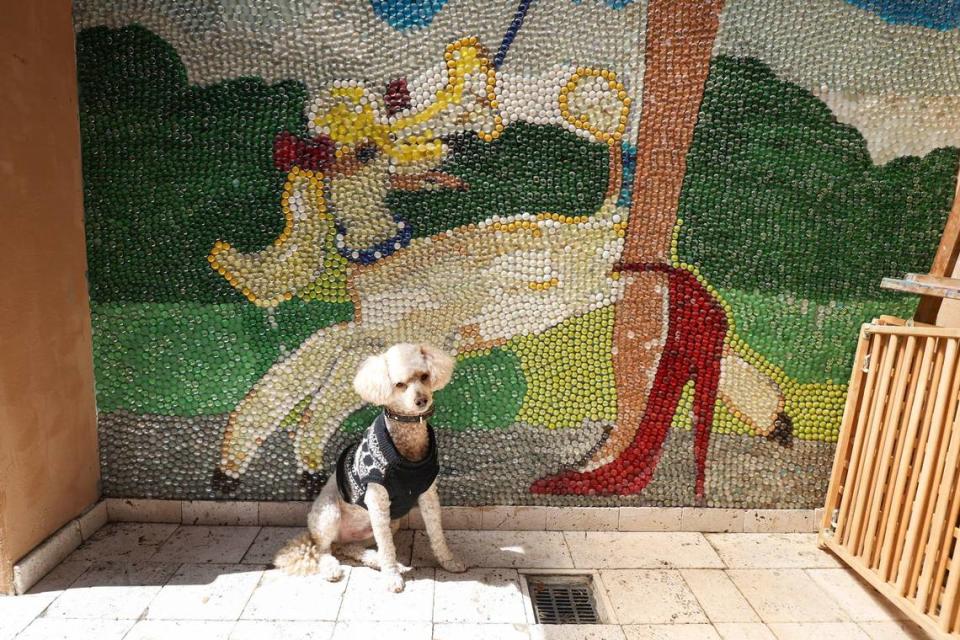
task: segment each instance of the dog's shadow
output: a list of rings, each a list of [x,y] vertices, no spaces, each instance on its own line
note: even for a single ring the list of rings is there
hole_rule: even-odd
[[[455,556],[467,565],[467,571],[463,573],[454,573],[444,570],[434,558],[425,531],[413,530],[411,553],[408,556],[412,570],[425,569],[436,569],[436,579],[446,582],[457,581],[485,581],[488,577],[493,578],[498,571],[510,572],[530,567],[530,563],[523,560],[532,552],[525,543],[513,542],[498,545],[485,553],[476,548],[472,553],[467,553],[467,547],[471,546],[469,540],[459,544],[448,535],[448,542]],[[457,534],[457,530],[451,530],[447,533]],[[489,547],[491,543],[487,542],[481,546]]]

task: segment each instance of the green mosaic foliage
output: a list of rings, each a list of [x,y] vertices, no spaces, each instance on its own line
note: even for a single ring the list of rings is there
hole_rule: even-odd
[[[524,213],[555,213],[572,216],[590,215],[598,209],[603,199],[609,174],[608,150],[605,146],[588,142],[560,128],[520,123],[510,125],[497,140],[487,143],[475,136],[461,138],[453,158],[440,169],[460,178],[468,184],[467,190],[444,190],[412,192],[394,191],[386,199],[387,206],[400,217],[413,223],[415,237],[427,236],[457,226],[483,220],[493,215],[508,216]]]
[[[873,165],[863,138],[854,128],[838,123],[826,105],[804,89],[779,79],[760,61],[721,56],[713,59],[693,143],[687,158],[687,171],[678,213],[683,222],[679,246],[680,258],[697,265],[716,288],[786,292],[823,301],[837,297],[876,296],[881,277],[907,270],[927,269],[952,201],[959,156],[956,149],[939,149],[922,158],[904,156],[881,166]]]
[[[437,407],[434,422],[439,426],[459,430],[504,428],[515,422],[527,389],[527,384],[517,356],[510,351],[503,349],[488,349],[472,357],[459,360],[451,383],[435,395]]]
[[[786,293],[733,290],[720,290],[721,294],[734,310],[737,322],[737,333],[761,353],[766,359],[779,365],[786,373],[799,382],[814,382],[828,380],[845,383],[849,377],[859,326],[864,322],[883,314],[911,317],[917,304],[912,296],[900,296],[892,299],[878,292],[877,297],[850,297],[824,301],[805,299]]]
[[[284,226],[278,205],[285,175],[273,167],[273,137],[282,130],[300,131],[304,126],[305,86],[289,80],[271,86],[258,79],[241,78],[206,87],[188,85],[185,68],[171,45],[139,25],[116,29],[97,27],[80,32],[77,45],[90,293],[96,302],[149,301],[241,302],[244,298],[208,265],[206,258],[215,241],[222,239],[247,252],[272,243]]]
[[[124,409],[136,412],[183,416],[224,413],[231,411],[252,386],[281,355],[295,349],[317,329],[352,318],[352,306],[348,304],[310,303],[294,300],[271,312],[246,304],[148,303],[93,304],[94,358],[98,410],[102,412]]]
[[[958,150],[945,147],[922,157],[902,157],[879,167],[872,162],[864,139],[854,128],[838,123],[824,103],[800,87],[780,80],[760,61],[719,56],[713,60],[691,149],[679,209],[681,225],[676,253],[682,262],[695,264],[731,307],[740,337],[799,382],[847,379],[859,324],[880,313],[911,315],[914,302],[908,297],[880,291],[880,278],[906,271],[925,271],[930,263],[953,198],[953,184],[958,166]]]

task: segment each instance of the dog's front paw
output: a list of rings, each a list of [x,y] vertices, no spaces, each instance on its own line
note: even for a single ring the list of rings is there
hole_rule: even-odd
[[[333,556],[328,554],[321,557],[319,563],[319,572],[322,577],[328,581],[333,582],[339,581],[344,576],[344,571],[338,560]]]
[[[453,557],[440,563],[441,567],[446,571],[452,573],[464,573],[467,569],[467,565],[458,559]]]
[[[385,572],[384,577],[387,587],[391,592],[398,593],[402,592],[404,590],[405,582],[401,574],[395,571],[393,572]]]

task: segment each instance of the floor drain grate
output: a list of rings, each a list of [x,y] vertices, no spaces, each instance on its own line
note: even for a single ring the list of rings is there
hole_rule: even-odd
[[[537,623],[542,624],[600,624],[601,621],[594,596],[591,576],[557,576],[527,575],[526,578]]]

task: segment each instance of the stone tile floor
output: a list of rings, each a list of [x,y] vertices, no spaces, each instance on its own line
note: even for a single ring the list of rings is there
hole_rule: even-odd
[[[403,594],[388,593],[373,570],[351,566],[342,581],[332,584],[315,577],[290,577],[268,567],[274,551],[301,530],[294,528],[241,526],[225,527],[116,523],[105,526],[24,596],[0,598],[0,639],[139,640],[165,639],[240,640],[368,640],[773,640],[868,640],[921,639],[926,637],[828,554],[817,549],[813,534],[736,534],[522,531],[449,531],[450,544],[473,569],[455,576],[435,568],[423,531],[400,531],[396,537],[402,562],[414,565]],[[610,624],[594,626],[551,626],[534,624],[521,587],[522,572],[540,569],[592,570],[612,615]]]

